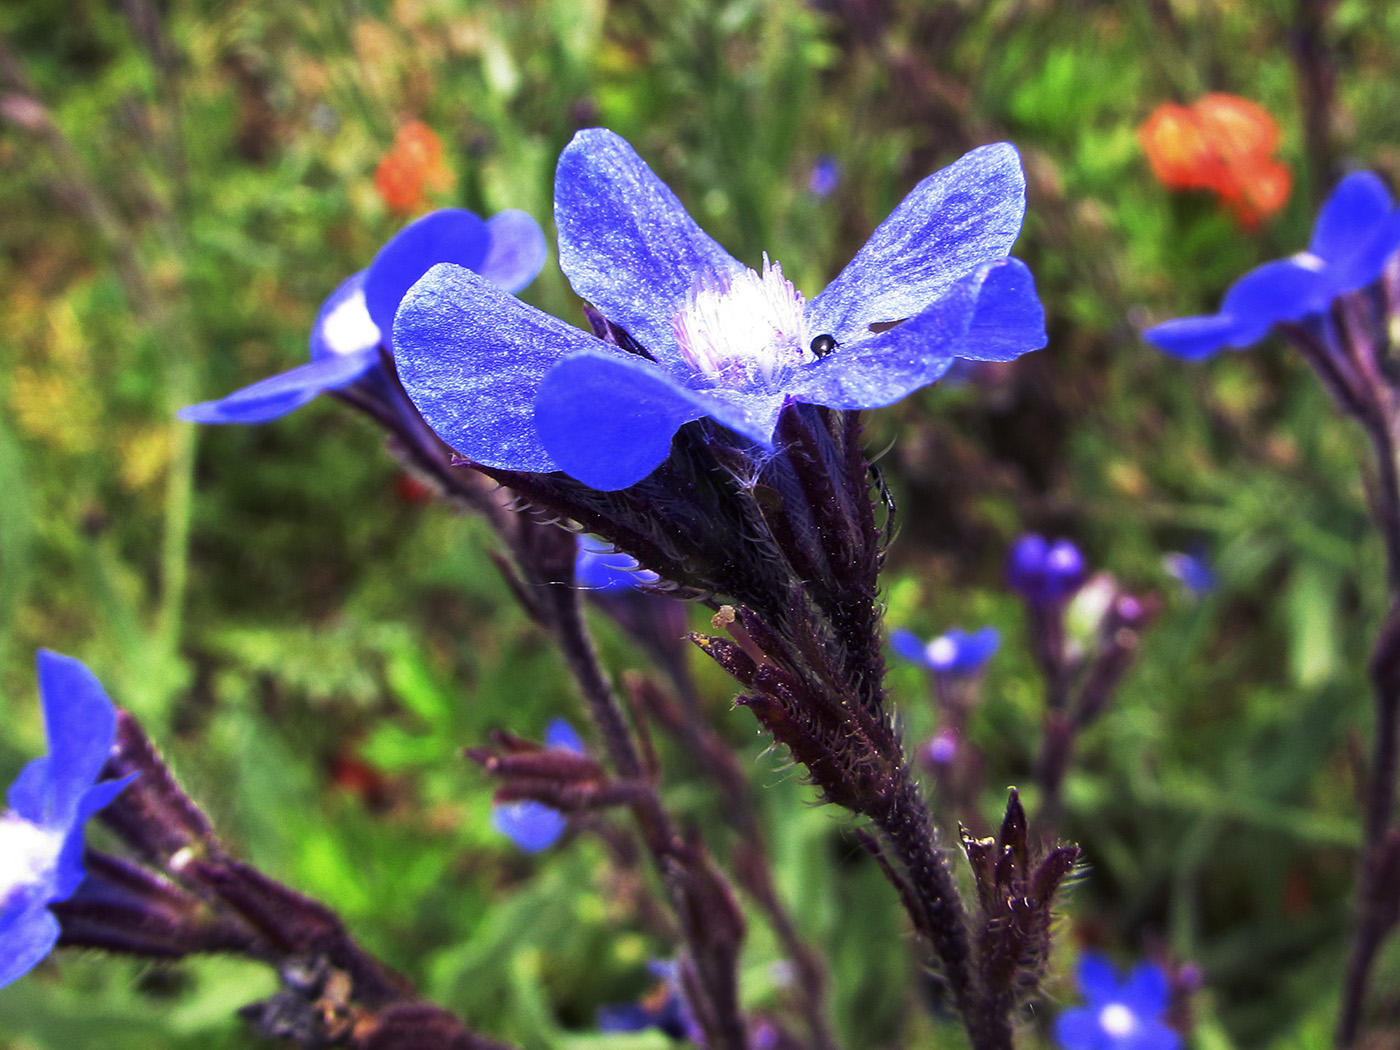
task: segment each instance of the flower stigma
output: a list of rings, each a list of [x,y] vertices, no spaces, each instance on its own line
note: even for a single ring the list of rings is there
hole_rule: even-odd
[[[8,813],[0,817],[0,905],[6,903],[21,889],[44,882],[55,867],[64,842],[64,832],[47,829]]]
[[[1126,1005],[1120,1002],[1113,1002],[1103,1007],[1099,1014],[1098,1020],[1102,1030],[1114,1039],[1122,1038],[1130,1034],[1137,1027],[1137,1021],[1134,1012]]]
[[[783,275],[780,264],[770,262],[765,252],[762,275],[749,268],[735,278],[727,289],[705,286],[694,288],[680,314],[673,320],[673,330],[682,357],[700,376],[729,385],[757,385],[771,389],[793,368],[816,355],[807,350],[804,298]]]

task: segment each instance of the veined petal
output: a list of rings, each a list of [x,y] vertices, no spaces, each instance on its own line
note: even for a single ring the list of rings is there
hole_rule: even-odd
[[[1376,226],[1384,220],[1394,208],[1394,202],[1383,181],[1371,171],[1357,171],[1344,177],[1328,196],[1320,209],[1309,244],[1309,252],[1331,265],[1352,256],[1358,244],[1369,238]]]
[[[49,827],[66,827],[76,819],[84,796],[92,787],[108,757],[115,734],[115,709],[96,677],[77,660],[42,649],[37,656],[38,681],[48,743],[48,773],[49,791],[46,813],[27,813],[15,806],[18,816]]]
[[[461,265],[434,265],[404,298],[395,323],[394,353],[400,381],[426,420],[447,443],[464,455],[486,466],[534,472],[548,472],[560,469],[539,438],[535,422],[535,403],[542,379],[561,357],[608,345],[520,301]]]
[[[0,988],[8,985],[32,970],[55,946],[61,933],[58,921],[46,907],[35,905],[16,915],[4,931],[4,952],[0,954]]]
[[[322,392],[343,387],[360,378],[379,363],[378,345],[357,352],[330,354],[252,384],[220,399],[187,406],[177,413],[178,419],[203,424],[254,424],[267,422],[280,417],[312,400]]]
[[[593,488],[610,491],[628,487],[649,475],[668,456],[673,434],[684,423],[708,414],[708,408],[655,364],[600,343],[596,349],[581,350],[559,360],[540,384],[533,420],[540,440],[558,468]]]
[[[510,209],[496,214],[486,222],[490,239],[490,246],[485,258],[476,269],[482,276],[507,292],[517,293],[530,284],[542,269],[548,253],[546,240],[538,222],[526,212],[516,209]]]
[[[725,285],[745,268],[697,225],[671,190],[647,166],[625,140],[606,129],[589,129],[578,132],[560,156],[555,183],[555,218],[559,233],[560,265],[575,291],[615,324],[625,329],[661,363],[682,371],[671,325],[692,290],[708,281]]]
[[[383,246],[365,273],[364,286],[365,302],[370,316],[388,341],[400,302],[412,286],[435,264],[452,263],[476,271],[482,266],[492,246],[492,236],[485,221],[474,213],[463,209],[443,209],[428,214],[412,222]]]
[[[807,308],[811,332],[832,334],[841,344],[859,339],[871,323],[903,320],[922,312],[977,266],[1007,255],[1020,232],[1025,206],[1025,183],[1017,151],[1010,144],[1002,143],[975,149],[950,166],[923,179],[881,225],[843,271]]]
[[[1043,320],[1036,307],[1020,301],[1027,289],[1033,299],[1035,289],[1022,275],[1025,266],[1016,260],[1005,259],[977,267],[921,312],[893,328],[838,348],[828,357],[802,368],[787,390],[796,400],[845,409],[882,407],[940,378],[957,358],[1004,360],[1016,355],[1013,349],[1019,337],[1021,353],[1044,343]],[[969,336],[979,312],[985,317],[985,341],[977,345]],[[1010,270],[1005,279],[991,277],[1001,270]]]

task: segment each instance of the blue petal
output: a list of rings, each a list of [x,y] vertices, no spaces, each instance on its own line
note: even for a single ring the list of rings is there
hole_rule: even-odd
[[[54,876],[51,900],[65,900],[76,891],[84,876],[83,859],[85,825],[89,818],[108,804],[137,777],[137,773],[133,773],[123,778],[101,782],[89,789],[84,795],[59,855],[57,869]]]
[[[556,718],[549,723],[546,729],[544,743],[547,748],[554,748],[567,750],[579,754],[584,754],[584,744],[581,737],[569,722],[561,718]]]
[[[1121,1042],[1125,1050],[1159,1050],[1179,1050],[1183,1041],[1181,1035],[1164,1023],[1157,1021],[1144,1021],[1129,1037]]]
[[[979,352],[993,359],[1004,359],[1005,343],[979,349],[971,346],[968,336],[975,316],[985,311],[989,319],[1000,315],[1025,317],[1029,311],[1015,292],[1026,290],[1017,275],[1025,267],[1017,260],[1008,259],[982,265],[953,285],[928,308],[894,328],[840,347],[826,358],[803,367],[787,390],[796,400],[846,409],[883,407],[942,377],[956,358]],[[1043,345],[1043,326],[1035,325],[1036,332],[1022,332],[1028,340],[1037,335]],[[1006,280],[991,281],[992,275],[1008,269],[1013,273]],[[989,300],[985,307],[980,303],[985,288]],[[1022,352],[1033,346],[1022,345]]]
[[[705,405],[650,362],[600,344],[601,350],[582,350],[560,360],[543,380],[535,406],[535,423],[541,442],[559,468],[591,487],[606,491],[625,488],[643,479],[667,458],[675,431],[684,423],[708,413]]]
[[[905,659],[927,666],[927,657],[924,643],[912,632],[903,628],[897,628],[891,631],[890,640],[891,647],[895,654]]]
[[[58,941],[61,929],[57,920],[44,906],[31,906],[0,934],[0,988],[10,984],[26,974],[48,955]]]
[[[1349,252],[1336,259],[1328,269],[1334,294],[1343,294],[1368,286],[1380,276],[1389,260],[1400,247],[1400,209],[1374,226],[1366,236],[1359,237]]]
[[[1063,1050],[1107,1050],[1110,1041],[1099,1023],[1096,1010],[1091,1009],[1077,1008],[1064,1011],[1057,1019],[1055,1026],[1055,1040]]]
[[[989,261],[1007,256],[1020,231],[1025,207],[1025,183],[1016,149],[1005,143],[975,149],[947,168],[923,179],[877,230],[856,256],[808,309],[810,331],[833,334],[840,344],[860,339],[871,323],[902,320],[921,313],[976,268]]]
[[[962,360],[1010,362],[1028,351],[1044,347],[1048,341],[1043,307],[1037,295],[1032,274],[1021,260],[1010,258],[992,267],[981,287],[972,321],[957,356]]]
[[[427,214],[410,224],[384,245],[366,271],[364,286],[366,305],[371,318],[387,338],[392,329],[396,312],[406,292],[436,264],[449,262],[475,271],[482,266],[492,245],[492,238],[486,223],[475,213],[461,209],[444,209]]]
[[[262,380],[217,400],[186,406],[177,413],[178,419],[203,424],[257,424],[274,420],[307,403],[324,391],[338,389],[354,382],[379,364],[379,350],[376,346],[356,353],[331,354]]]
[[[366,271],[361,271],[344,280],[322,304],[312,327],[309,339],[310,356],[312,360],[354,353],[375,348],[381,343],[383,334],[368,313],[363,290]]]
[[[1331,192],[1320,209],[1309,244],[1309,252],[1331,265],[1352,255],[1357,245],[1368,239],[1376,227],[1388,217],[1394,206],[1390,193],[1381,179],[1372,172],[1358,171],[1343,178]]]
[[[697,225],[675,196],[622,138],[604,129],[579,131],[560,156],[555,181],[555,218],[559,233],[560,265],[575,291],[614,323],[622,327],[661,363],[684,375],[671,326],[692,290],[706,280],[726,285],[745,268]]]
[[[636,1003],[623,1003],[600,1006],[596,1014],[596,1025],[599,1031],[605,1033],[618,1033],[639,1032],[651,1027],[655,1022],[655,1014]]]
[[[396,320],[394,353],[400,380],[426,420],[448,444],[467,457],[490,467],[546,473],[560,468],[543,446],[535,425],[535,401],[542,379],[562,356],[594,347],[606,348],[601,341],[519,301],[471,271],[456,265],[437,265],[406,295]]]
[[[984,666],[996,652],[999,646],[999,634],[995,627],[988,626],[971,633],[959,632],[957,656],[950,670],[957,672],[966,673],[977,670]]]
[[[1173,319],[1144,330],[1142,334],[1144,340],[1176,358],[1189,361],[1199,361],[1211,356],[1224,347],[1244,347],[1257,340],[1256,325],[1247,325],[1229,315],[1216,314]]]
[[[1165,1011],[1169,1005],[1170,989],[1168,979],[1161,968],[1149,962],[1141,962],[1135,966],[1123,984],[1120,994],[1123,1002],[1140,1016],[1155,1017]]]
[[[1219,313],[1236,317],[1245,327],[1242,335],[1248,335],[1250,343],[1262,338],[1275,322],[1295,320],[1325,310],[1335,295],[1330,277],[1324,270],[1292,258],[1266,263],[1243,275],[1226,291]]]
[[[1084,952],[1076,970],[1078,986],[1091,1006],[1100,1006],[1115,1000],[1119,994],[1119,983],[1116,970],[1110,961],[1103,955],[1093,952]]]
[[[559,840],[567,825],[567,819],[563,813],[541,803],[526,800],[497,805],[493,807],[491,822],[495,829],[510,839],[521,850],[531,853],[543,851]]]
[[[490,238],[490,247],[484,260],[476,269],[482,276],[507,292],[516,293],[529,285],[540,272],[547,257],[547,242],[538,222],[526,212],[511,208],[495,215],[486,222]]]
[[[115,708],[95,676],[78,660],[41,649],[37,657],[38,682],[48,741],[47,795],[44,813],[27,812],[18,805],[13,807],[20,817],[51,828],[68,828],[78,818],[83,797],[92,787],[110,754],[115,734]]]

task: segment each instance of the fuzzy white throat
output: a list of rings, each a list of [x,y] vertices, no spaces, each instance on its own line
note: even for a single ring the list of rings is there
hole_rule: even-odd
[[[762,275],[749,268],[734,278],[727,288],[705,286],[694,289],[681,313],[673,320],[674,333],[682,358],[701,376],[731,386],[755,384],[772,389],[791,368],[803,363],[810,355],[804,313],[805,299],[783,275],[780,264],[770,262],[765,254]]]

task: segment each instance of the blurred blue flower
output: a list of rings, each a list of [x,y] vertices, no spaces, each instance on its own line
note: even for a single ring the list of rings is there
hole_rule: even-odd
[[[656,1028],[676,1039],[688,1039],[698,1043],[702,1041],[702,1034],[686,1000],[681,986],[678,964],[673,961],[651,960],[647,967],[659,980],[655,988],[637,1002],[606,1005],[599,1008],[596,1019],[599,1030],[604,1033],[633,1032]]]
[[[660,578],[656,574],[640,568],[635,558],[616,549],[606,541],[585,533],[579,537],[575,571],[575,583],[580,589],[592,591],[623,591],[658,583]]]
[[[577,293],[644,350],[636,355],[527,306],[461,266],[436,266],[406,295],[395,322],[395,359],[404,387],[437,433],[462,454],[486,466],[529,472],[563,471],[603,491],[625,488],[643,479],[668,456],[674,432],[685,422],[708,417],[768,449],[779,413],[791,401],[849,409],[885,406],[934,381],[957,359],[1009,360],[1045,344],[1044,315],[1028,268],[1006,255],[1019,234],[1024,210],[1024,179],[1016,149],[1006,144],[982,147],[920,183],[825,291],[809,303],[766,257],[761,274],[742,265],[699,228],[674,195],[619,136],[600,128],[580,131],[560,157],[554,186],[561,266]]]
[[[1071,541],[1063,539],[1052,542],[1037,534],[1025,534],[1016,541],[1008,558],[1007,573],[1008,585],[1028,601],[1038,605],[1049,605],[1064,601],[1084,584],[1087,574],[1087,565],[1083,554]]]
[[[554,845],[562,835],[567,826],[568,819],[565,814],[549,806],[529,799],[493,805],[491,820],[493,828],[508,838],[520,849],[528,853],[540,852]],[[580,754],[584,753],[583,741],[571,725],[564,719],[554,719],[547,726],[544,743],[546,748],[557,748]]]
[[[1190,595],[1197,598],[1202,597],[1212,591],[1216,585],[1216,575],[1204,555],[1199,553],[1169,552],[1163,557],[1163,564],[1167,572],[1181,583]]]
[[[1338,296],[1363,288],[1379,277],[1387,261],[1400,246],[1400,213],[1382,181],[1375,174],[1362,171],[1346,176],[1324,202],[1314,227],[1308,249],[1285,259],[1271,261],[1245,274],[1228,289],[1216,314],[1175,319],[1145,330],[1144,339],[1170,354],[1188,360],[1204,359],[1224,347],[1245,348],[1262,338],[1275,323],[1300,320],[1326,311]]]
[[[1163,1018],[1169,1004],[1170,992],[1168,979],[1160,967],[1144,962],[1137,966],[1121,982],[1112,964],[1102,956],[1085,952],[1078,969],[1078,984],[1087,1001],[1085,1006],[1064,1011],[1055,1022],[1055,1037],[1063,1050],[1178,1050],[1182,1036],[1166,1024]]]
[[[925,644],[909,630],[896,628],[891,635],[891,646],[896,654],[936,672],[954,674],[971,674],[981,671],[999,647],[999,635],[995,627],[987,626],[971,634],[955,627]]]
[[[824,154],[816,158],[809,173],[809,191],[816,197],[823,198],[831,194],[839,185],[841,177],[841,166],[834,156]]]
[[[368,268],[345,280],[321,306],[310,335],[310,362],[252,384],[221,399],[187,406],[176,414],[185,421],[208,424],[231,423],[253,424],[272,421],[310,401],[323,392],[348,386],[379,366],[381,344],[387,346],[395,312],[404,294],[433,265],[445,262],[467,267],[506,292],[518,292],[535,279],[548,253],[543,233],[532,216],[517,210],[503,211],[487,221],[463,209],[444,209],[427,214],[410,224],[383,246]]]
[[[47,906],[70,898],[85,876],[82,862],[84,827],[88,818],[112,800],[132,779],[97,781],[114,742],[116,711],[95,677],[78,660],[41,650],[37,658],[38,684],[48,742],[48,754],[27,764],[10,788],[7,797],[8,808],[0,817],[0,988],[23,976],[50,952],[60,936],[59,923]]]

